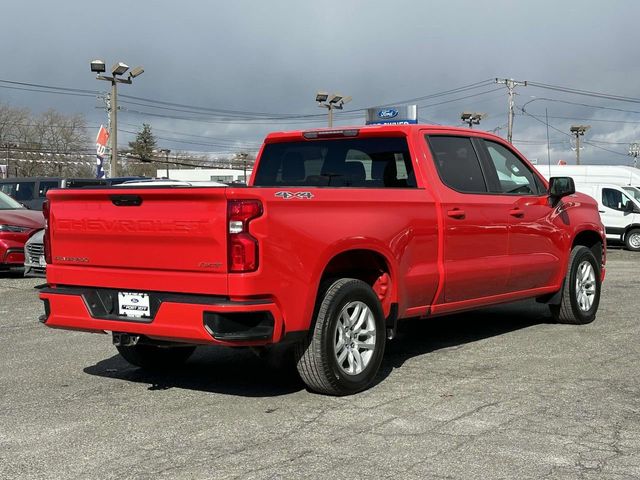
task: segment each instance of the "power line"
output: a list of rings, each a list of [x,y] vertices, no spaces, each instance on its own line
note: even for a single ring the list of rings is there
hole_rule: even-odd
[[[31,83],[15,81],[7,80],[1,80],[0,78],[0,83],[15,85],[25,86],[38,88],[58,90],[70,92],[82,93],[89,94],[99,94],[100,92],[96,90],[78,89],[76,88],[62,87],[47,85]]]
[[[523,111],[524,114],[529,116],[537,121],[562,134],[568,137],[573,137],[569,134],[560,129],[532,115],[525,111]],[[627,154],[608,149],[595,144],[584,140],[583,142],[601,150],[627,157]]]
[[[46,90],[30,88],[16,87],[4,85],[0,85],[0,88],[15,90],[19,90],[32,92],[54,94],[81,97],[95,97],[95,95],[77,93],[60,91]]]
[[[527,85],[535,87],[567,93],[605,99],[634,103],[640,103],[640,98],[630,97],[606,93],[561,86],[529,81]]]

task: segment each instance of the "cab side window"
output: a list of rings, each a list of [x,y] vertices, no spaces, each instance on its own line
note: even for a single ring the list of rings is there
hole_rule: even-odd
[[[536,182],[536,177],[526,165],[512,152],[501,144],[484,139],[484,143],[487,148],[491,161],[495,167],[498,179],[500,193],[522,195],[535,195],[539,193],[539,182]]]
[[[625,211],[627,203],[632,202],[632,200],[620,191],[615,189],[603,188],[602,193],[602,204],[606,207],[616,210],[621,211]]]
[[[466,137],[428,135],[426,139],[430,147],[437,171],[443,183],[454,190],[464,193],[487,193],[487,188],[480,162],[470,138]]]

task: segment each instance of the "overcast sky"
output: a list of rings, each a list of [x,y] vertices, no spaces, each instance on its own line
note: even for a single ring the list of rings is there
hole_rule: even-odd
[[[107,92],[109,83],[96,81],[88,67],[93,58],[144,66],[145,72],[130,85],[122,85],[120,93],[167,102],[245,112],[323,114],[313,101],[318,89],[351,95],[354,99],[337,117],[337,124],[362,124],[364,115],[347,111],[424,96],[500,76],[630,97],[640,98],[637,20],[640,15],[640,1],[548,1],[321,1],[125,1],[93,2],[76,0],[44,1],[21,0],[3,3],[0,33],[0,79]],[[562,158],[572,163],[575,155],[566,136],[552,127],[567,133],[571,124],[591,124],[586,139],[595,143],[581,151],[585,163],[629,164],[628,143],[640,139],[640,112],[640,105],[530,87],[517,87],[517,106],[537,97],[555,100],[538,100],[526,107],[531,115],[549,115],[552,164]],[[221,151],[257,145],[268,131],[323,126],[323,118],[289,121],[229,119],[220,114],[199,114],[121,103],[119,138],[124,145],[144,121],[152,124],[160,146],[184,150]],[[479,127],[506,136],[507,88],[492,84],[459,93],[418,102],[420,119],[460,126],[459,115],[464,109],[488,114]],[[97,99],[8,89],[0,83],[0,102],[41,111],[51,107],[70,113],[83,113],[93,130],[107,118]],[[515,118],[514,143],[527,157],[547,162],[546,125],[520,114]],[[197,117],[197,122],[165,117]]]

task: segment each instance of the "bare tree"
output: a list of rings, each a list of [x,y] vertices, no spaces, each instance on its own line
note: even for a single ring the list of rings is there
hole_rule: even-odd
[[[21,176],[94,176],[93,166],[95,162],[84,116],[80,114],[67,115],[52,109],[37,115],[32,114],[29,110],[16,108],[6,105],[0,104],[0,145],[3,146],[10,163],[10,174]]]

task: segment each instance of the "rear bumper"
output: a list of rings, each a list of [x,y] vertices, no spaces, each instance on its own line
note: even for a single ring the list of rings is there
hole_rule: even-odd
[[[44,286],[39,295],[45,304],[45,314],[39,319],[48,327],[97,333],[116,332],[142,335],[154,339],[197,344],[212,344],[232,346],[256,346],[279,342],[283,334],[283,319],[280,310],[271,299],[232,301],[222,296],[187,295],[162,292],[150,292],[152,318],[143,320],[122,317],[117,314],[117,290],[59,286],[55,288]]]

